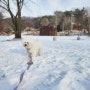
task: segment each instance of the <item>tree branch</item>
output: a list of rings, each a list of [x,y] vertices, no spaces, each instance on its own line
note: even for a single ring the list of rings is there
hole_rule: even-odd
[[[1,3],[6,6],[7,6],[7,2],[4,0],[3,1],[1,0]]]
[[[3,7],[5,6],[0,5],[0,7],[7,11],[8,11],[7,8]]]

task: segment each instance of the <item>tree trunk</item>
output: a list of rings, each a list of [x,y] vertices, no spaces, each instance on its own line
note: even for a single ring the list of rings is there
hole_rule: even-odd
[[[15,38],[21,38],[21,24],[19,20],[17,20],[19,19],[15,17],[14,20],[14,28]]]
[[[15,38],[21,38],[21,34],[18,29],[16,32],[15,30]]]
[[[17,29],[14,30],[15,34],[15,38],[21,38],[21,33],[20,26],[19,25],[15,25],[15,28]]]

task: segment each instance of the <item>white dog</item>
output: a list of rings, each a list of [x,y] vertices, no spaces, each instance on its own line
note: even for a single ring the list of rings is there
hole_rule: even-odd
[[[28,51],[31,55],[32,57],[41,56],[42,55],[43,45],[41,41],[37,40],[29,39],[25,39],[23,45]]]

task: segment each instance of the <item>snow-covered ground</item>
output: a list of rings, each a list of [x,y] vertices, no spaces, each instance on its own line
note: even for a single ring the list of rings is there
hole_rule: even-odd
[[[27,70],[24,76],[23,80],[20,85],[19,84],[18,90],[90,90],[90,37],[82,36],[81,35],[81,40],[76,40],[77,36],[71,36],[65,37],[63,36],[59,37],[58,36],[56,41],[53,41],[52,36],[26,36],[24,34],[22,38],[26,38],[26,37],[30,38],[39,39],[43,42],[44,45],[43,56],[38,56],[40,57],[33,58],[33,63],[35,63],[31,66],[29,70]],[[19,82],[20,74],[26,69],[29,58],[25,49],[22,44],[22,40],[8,41],[14,37],[15,36],[0,36],[0,90],[12,90],[17,86]]]

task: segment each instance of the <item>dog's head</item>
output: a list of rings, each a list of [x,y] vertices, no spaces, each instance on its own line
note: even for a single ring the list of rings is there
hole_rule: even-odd
[[[25,41],[23,45],[26,49],[27,48],[29,47],[29,42],[27,41]]]
[[[32,46],[32,40],[29,39],[25,39],[23,42],[23,46],[28,49],[30,49]]]

